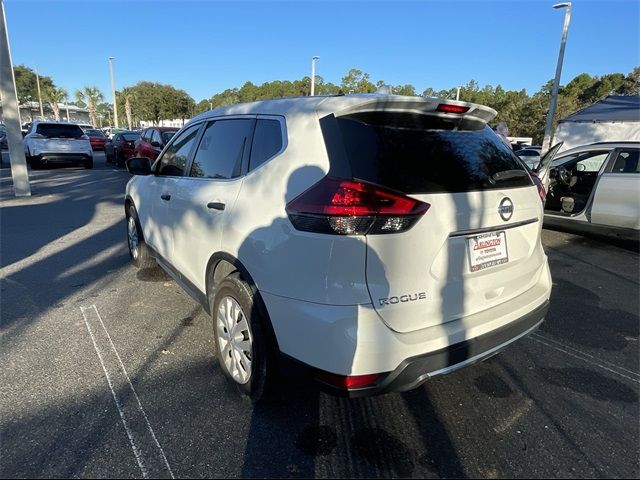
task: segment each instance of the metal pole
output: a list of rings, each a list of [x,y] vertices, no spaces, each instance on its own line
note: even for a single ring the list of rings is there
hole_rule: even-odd
[[[111,82],[112,92],[113,110],[114,114],[113,115],[115,126],[117,128],[119,128],[117,109],[117,105],[115,89],[115,84],[112,61],[115,57],[109,57],[109,62]]]
[[[561,43],[554,82],[552,90],[550,104],[547,116],[544,137],[542,147],[541,156],[545,154],[550,147],[553,122],[554,117],[557,104],[557,99],[562,68],[566,41],[570,22],[571,10],[571,2],[562,3],[554,5],[553,8],[561,8],[566,7],[564,21]]]
[[[67,116],[67,122],[71,122],[69,111],[68,103],[68,99],[66,97],[65,100],[65,104]]]
[[[457,89],[456,97],[456,101],[458,101],[460,96],[460,88],[462,87],[458,86]]]
[[[20,116],[11,57],[3,0],[0,0],[0,98],[2,102],[4,120],[7,132],[8,149],[15,196],[31,196],[30,185],[22,140]]]
[[[314,96],[315,92],[315,65],[316,61],[320,58],[318,56],[314,56],[312,59],[312,68],[311,83],[311,87],[310,96]]]
[[[39,75],[36,67],[35,74],[36,72],[37,87],[38,95],[40,110],[40,115],[43,120],[44,118],[43,105],[41,95],[41,91],[39,79]]]

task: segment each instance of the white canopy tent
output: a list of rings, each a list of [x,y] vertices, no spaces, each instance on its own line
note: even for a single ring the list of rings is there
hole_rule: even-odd
[[[640,141],[640,96],[609,96],[604,99],[593,104],[563,119],[559,123],[553,143],[564,142],[562,150],[597,142],[612,141]]]

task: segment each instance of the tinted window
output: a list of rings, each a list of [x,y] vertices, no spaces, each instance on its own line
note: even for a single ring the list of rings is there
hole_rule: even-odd
[[[151,143],[156,142],[159,144],[161,144],[161,139],[160,134],[157,130],[153,130],[151,133],[151,137],[150,141]]]
[[[177,131],[178,130],[174,131],[165,131],[161,133],[162,139],[162,143],[167,144],[172,137],[174,136]]]
[[[276,120],[259,119],[256,125],[251,152],[250,171],[258,167],[277,153],[282,149],[282,134],[280,122]]]
[[[473,122],[454,123],[429,116],[404,113],[371,112],[336,118],[343,145],[350,164],[352,177],[379,184],[408,194],[456,192],[530,186],[532,182],[527,169],[509,147],[505,145],[489,127]]]
[[[618,152],[618,153],[612,169],[612,173],[640,173],[640,150],[634,149],[625,149]]]
[[[88,136],[93,137],[104,137],[104,136],[103,132],[99,130],[88,129],[84,131]]]
[[[135,133],[126,133],[122,134],[117,134],[123,137],[125,141],[133,141],[137,140],[140,136],[139,134]]]
[[[253,120],[249,119],[238,119],[234,120],[219,120],[208,125],[204,133],[194,159],[190,174],[191,177],[199,177],[221,179],[227,179],[239,176],[241,172],[243,154],[248,142]]]
[[[182,176],[192,147],[198,132],[200,125],[194,125],[186,130],[171,144],[160,158],[160,162],[157,168],[158,175],[177,176]]]
[[[76,125],[64,124],[38,124],[37,127],[36,133],[40,134],[48,138],[78,138],[83,136],[84,134],[80,127]]]

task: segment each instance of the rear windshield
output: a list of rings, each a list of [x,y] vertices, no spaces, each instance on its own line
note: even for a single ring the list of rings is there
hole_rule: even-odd
[[[76,125],[52,124],[39,124],[37,127],[36,133],[40,134],[47,138],[79,138],[84,135],[83,131]]]
[[[175,135],[176,131],[163,131],[165,132],[161,132],[163,141],[165,144]]]
[[[530,186],[532,181],[524,164],[497,136],[489,127],[478,123],[464,122],[453,123],[422,115],[413,115],[405,113],[367,112],[336,118],[338,128],[351,169],[351,174],[355,178],[371,182],[410,194],[460,192]]]
[[[140,138],[140,134],[136,133],[123,133],[122,136],[126,141],[134,141]]]
[[[87,129],[89,130],[85,130],[85,132],[88,136],[93,137],[104,137],[104,133],[102,131],[98,130],[91,130]]]

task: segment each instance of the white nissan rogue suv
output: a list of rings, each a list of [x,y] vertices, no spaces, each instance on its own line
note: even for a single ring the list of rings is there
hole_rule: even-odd
[[[431,377],[444,374],[488,357],[539,327],[548,308],[552,280],[541,242],[544,190],[520,159],[486,125],[497,113],[488,107],[457,101],[376,94],[278,99],[219,108],[194,118],[173,137],[152,166],[147,158],[130,158],[126,167],[134,175],[127,185],[125,203],[129,249],[133,262],[141,269],[159,264],[212,315],[217,354],[222,370],[244,395],[258,398],[270,370],[293,364],[335,394],[355,396],[413,389]]]

